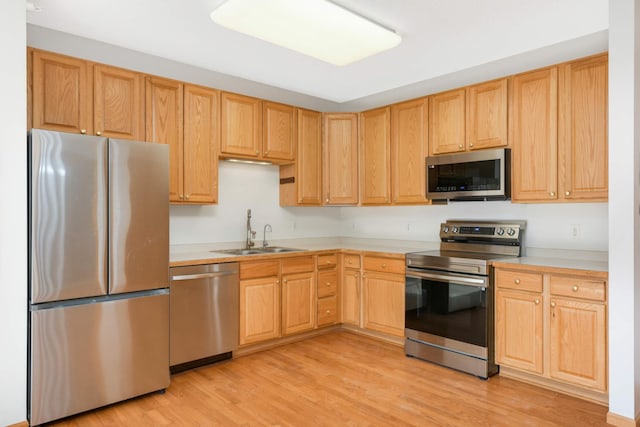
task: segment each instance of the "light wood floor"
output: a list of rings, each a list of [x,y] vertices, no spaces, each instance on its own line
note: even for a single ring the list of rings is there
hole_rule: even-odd
[[[522,426],[606,426],[606,407],[498,376],[483,381],[475,377],[405,356],[402,348],[347,332],[335,332],[307,340],[174,375],[165,394],[152,394],[61,421],[55,426],[152,426],[173,425],[196,426],[219,425],[323,426]]]

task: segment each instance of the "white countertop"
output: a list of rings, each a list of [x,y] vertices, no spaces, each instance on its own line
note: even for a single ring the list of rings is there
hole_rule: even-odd
[[[303,238],[297,239],[275,240],[269,242],[270,246],[280,246],[300,249],[304,251],[320,251],[353,250],[353,251],[402,255],[409,252],[436,250],[440,247],[438,242],[337,237],[331,238]],[[503,264],[510,264],[608,272],[608,258],[607,252],[534,248],[526,248],[522,257],[499,261]],[[170,262],[171,266],[236,261],[243,259],[254,259],[262,257],[300,256],[301,252],[293,252],[247,256],[238,256],[214,252],[215,250],[243,248],[244,242],[226,242],[216,243],[170,245]]]

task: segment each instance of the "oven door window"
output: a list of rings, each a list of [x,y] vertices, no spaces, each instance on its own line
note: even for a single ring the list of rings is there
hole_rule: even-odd
[[[487,346],[487,288],[481,287],[423,278],[406,277],[406,285],[405,328],[411,329],[450,339],[485,347]]]

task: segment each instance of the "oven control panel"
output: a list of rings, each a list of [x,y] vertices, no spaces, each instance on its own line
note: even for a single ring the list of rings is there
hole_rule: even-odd
[[[520,221],[499,222],[477,221],[470,222],[464,221],[455,221],[451,220],[441,224],[440,231],[440,239],[443,241],[459,241],[463,240],[468,241],[480,241],[484,240],[499,241],[501,240],[518,241],[524,228],[524,222]]]

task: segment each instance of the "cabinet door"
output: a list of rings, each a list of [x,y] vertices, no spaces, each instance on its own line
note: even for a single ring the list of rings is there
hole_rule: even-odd
[[[358,161],[357,150],[358,136],[357,114],[351,113],[332,114],[324,115],[324,142],[323,146],[324,166],[323,174],[324,182],[325,204],[358,204]]]
[[[405,298],[405,280],[404,275],[399,275],[382,273],[366,272],[363,279],[363,297],[364,301],[363,308],[363,314],[364,328],[403,337],[404,335],[404,320],[405,312],[404,308]]]
[[[94,67],[94,104],[93,117],[95,134],[103,136],[123,139],[144,140],[145,136],[144,122],[145,118],[144,111],[144,82],[142,74],[128,70],[97,64]]]
[[[608,54],[594,57],[561,65],[559,69],[559,158],[560,172],[559,176],[560,196],[568,200],[608,201],[608,131],[607,127],[608,99]]]
[[[295,157],[296,128],[295,113],[294,107],[287,105],[271,102],[263,101],[262,105],[263,113],[263,119],[262,152],[265,159],[293,161]]]
[[[219,91],[187,84],[184,87],[184,116],[183,183],[185,197],[191,203],[216,203],[218,192],[218,163],[217,150],[219,139]]]
[[[372,205],[389,204],[391,200],[390,179],[391,181],[390,170],[391,163],[390,156],[390,107],[385,107],[360,113],[359,119],[360,131],[360,144],[359,148],[360,162],[360,185],[361,203],[365,205]]]
[[[93,104],[91,66],[87,61],[46,52],[34,50],[32,58],[33,62],[33,127],[65,132],[93,134],[93,121],[92,112]]]
[[[282,329],[283,335],[287,335],[313,329],[315,325],[316,302],[315,293],[316,283],[315,285],[314,273],[303,273],[283,276],[282,281]]]
[[[297,200],[299,204],[306,205],[322,205],[322,119],[321,113],[313,111],[297,109],[297,142],[298,146],[296,170],[297,188]]]
[[[280,285],[277,277],[262,278],[240,281],[240,334],[239,341],[240,345],[248,344],[271,339],[276,338],[280,336]]]
[[[257,157],[261,156],[262,118],[261,103],[260,99],[224,92],[221,94],[221,149],[220,153],[223,155],[237,155],[247,157]]]
[[[550,340],[550,374],[552,378],[561,380],[600,391],[606,391],[606,346],[606,329],[605,308],[604,304],[558,298],[551,298]]]
[[[498,290],[496,294],[495,326],[496,354],[496,360],[498,364],[526,370],[540,374],[543,372],[543,307],[541,294],[524,292]]]
[[[170,185],[170,202],[187,201],[183,186],[184,161],[183,154],[183,86],[181,82],[155,77],[146,77],[146,140],[155,143],[168,144],[170,155],[169,163]]]
[[[465,89],[460,89],[434,95],[429,97],[429,149],[430,155],[433,155],[465,151]]]
[[[508,97],[508,78],[472,86],[467,89],[467,146],[469,150],[503,147],[507,146],[508,140],[508,123],[507,119]]]
[[[344,269],[343,278],[341,286],[342,290],[342,323],[360,326],[360,294],[360,271],[358,270]]]
[[[427,135],[428,129],[427,125],[428,115],[428,98],[396,104],[391,107],[391,166],[392,200],[394,204],[422,204],[427,203],[426,194],[426,158],[428,154]]]
[[[557,68],[552,67],[545,69],[518,75],[513,78],[512,86],[513,90],[511,105],[511,133],[510,138],[512,146],[512,200],[518,202],[543,201],[552,201],[557,199]]]

